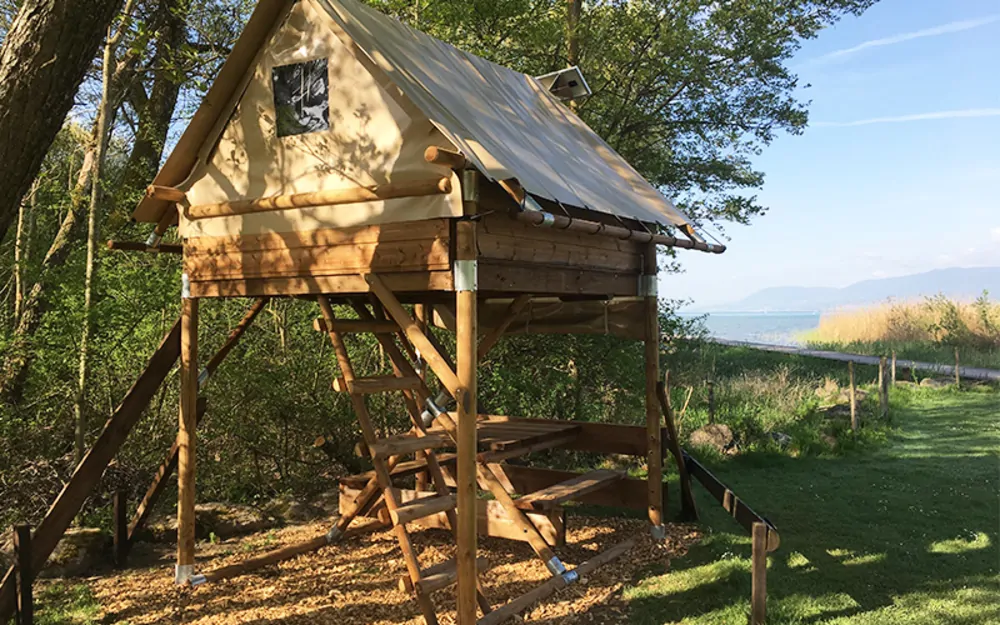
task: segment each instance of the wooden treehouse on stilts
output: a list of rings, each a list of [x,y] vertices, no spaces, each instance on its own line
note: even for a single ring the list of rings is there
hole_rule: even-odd
[[[572,500],[646,510],[654,536],[664,533],[663,461],[667,447],[680,463],[683,513],[694,516],[693,498],[660,379],[656,278],[658,245],[721,253],[725,247],[703,241],[686,218],[564,105],[557,95],[580,86],[578,72],[535,79],[473,56],[395,21],[354,0],[262,0],[202,104],[133,216],[157,226],[146,244],[114,244],[115,248],[184,253],[181,316],[35,534],[40,567],[176,360],[181,360],[179,434],[132,521],[125,545],[143,523],[175,467],[178,475],[177,583],[198,585],[238,574],[330,544],[352,533],[351,522],[361,515],[374,516],[395,532],[408,574],[399,582],[414,595],[427,624],[437,622],[434,591],[457,583],[459,623],[498,623],[628,550],[630,543],[611,546],[591,560],[569,571],[556,553],[565,536],[563,504]],[[325,536],[216,571],[195,571],[195,429],[205,409],[198,390],[271,297],[307,298],[318,303],[316,328],[329,336],[341,372],[332,387],[349,395],[374,470],[341,479],[340,517]],[[645,343],[645,427],[485,415],[478,410],[476,365],[507,332],[611,334]],[[527,542],[553,575],[549,582],[503,606],[491,606],[478,581],[490,565],[476,557],[478,533]],[[579,474],[507,464],[507,460],[554,447],[644,457],[649,465],[646,481],[605,469]],[[199,368],[198,313],[201,300],[226,297],[255,298],[255,303],[220,352]],[[409,418],[409,430],[380,437],[365,400],[375,393],[401,393]],[[372,376],[355,368],[345,343],[356,333],[372,333],[391,363],[394,376]],[[451,562],[424,562],[411,544],[410,532],[427,527],[451,529],[458,552]],[[455,332],[455,354],[449,353],[430,330],[433,325]],[[176,224],[183,245],[160,244],[161,237]],[[12,590],[5,577],[0,612],[8,608]],[[403,488],[400,479],[416,475],[416,489]],[[354,309],[352,319],[336,317],[344,309]]]

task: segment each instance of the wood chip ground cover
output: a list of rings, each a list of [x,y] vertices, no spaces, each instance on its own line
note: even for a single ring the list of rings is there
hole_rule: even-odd
[[[102,622],[127,622],[131,625],[288,623],[331,624],[418,624],[423,622],[413,596],[397,589],[397,580],[406,570],[392,531],[382,531],[351,539],[244,576],[191,589],[173,585],[173,551],[168,545],[139,545],[130,570],[87,580],[104,611]],[[648,523],[635,519],[570,516],[566,546],[556,550],[567,566],[574,566],[628,538],[637,542],[627,554],[528,610],[523,616],[523,623],[627,623],[627,608],[620,590],[650,568],[668,569],[672,558],[681,557],[700,536],[694,525],[668,525],[668,538],[659,544],[649,536]],[[488,598],[495,607],[530,590],[549,578],[544,566],[526,543],[480,537],[479,552],[491,566],[482,578]],[[325,523],[290,527],[214,544],[200,543],[198,569],[204,572],[325,533]],[[414,531],[412,540],[424,567],[453,557],[454,547],[450,534],[440,530]],[[434,593],[441,624],[454,623],[454,587]]]

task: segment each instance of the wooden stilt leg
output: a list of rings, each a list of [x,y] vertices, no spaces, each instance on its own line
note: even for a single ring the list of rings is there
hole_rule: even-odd
[[[457,296],[456,333],[456,362],[458,378],[461,386],[457,402],[458,421],[457,462],[458,530],[457,534],[458,598],[458,625],[472,625],[476,622],[477,480],[476,452],[477,448],[477,306],[475,250],[476,233],[474,221],[458,222],[457,235],[458,259],[455,267]]]
[[[646,304],[645,375],[645,397],[647,432],[647,456],[648,472],[649,516],[654,537],[660,538],[664,537],[663,520],[662,475],[663,451],[661,436],[661,425],[659,401],[657,391],[659,380],[659,341],[660,335],[658,301],[656,293],[657,258],[655,244],[649,244],[644,255],[644,265],[643,286]]]
[[[755,522],[752,527],[752,590],[751,625],[763,625],[766,621],[766,593],[767,527],[764,523]]]
[[[198,370],[197,356],[198,300],[184,296],[181,307],[180,407],[178,437],[178,537],[175,581],[179,584],[187,583],[193,575],[195,551],[195,455],[197,414]]]

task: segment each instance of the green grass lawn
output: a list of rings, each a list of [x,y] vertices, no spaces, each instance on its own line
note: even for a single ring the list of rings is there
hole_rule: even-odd
[[[745,456],[712,465],[713,472],[760,513],[768,517],[781,532],[782,546],[768,559],[768,623],[905,624],[1000,624],[1000,511],[997,491],[1000,471],[1000,393],[963,391],[893,390],[895,432],[883,449],[834,457]],[[749,612],[749,538],[698,485],[698,505],[709,536],[686,557],[672,561],[672,571],[651,571],[626,592],[634,623],[746,624]]]

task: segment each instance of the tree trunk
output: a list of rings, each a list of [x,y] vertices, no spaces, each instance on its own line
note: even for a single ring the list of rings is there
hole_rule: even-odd
[[[24,266],[28,260],[28,250],[30,245],[32,230],[31,225],[34,218],[36,204],[38,180],[33,183],[28,199],[20,203],[17,224],[14,255],[14,275],[15,283],[13,324],[17,325],[21,316],[24,294]]]
[[[126,26],[124,23],[120,28],[118,35],[113,35],[109,27],[108,39],[104,47],[102,70],[102,90],[95,122],[96,128],[96,140],[91,177],[92,182],[88,212],[88,229],[86,251],[83,318],[79,351],[78,380],[74,404],[75,424],[75,461],[78,465],[85,453],[85,438],[87,426],[86,412],[84,404],[87,376],[92,310],[92,300],[96,244],[98,235],[98,210],[102,194],[102,178],[104,161],[110,137],[110,119],[113,113],[113,106],[110,92],[115,60],[115,49]]]
[[[569,66],[578,66],[580,61],[580,48],[579,27],[582,11],[582,0],[567,0],[567,21],[566,26],[567,60]],[[578,105],[576,100],[570,100],[568,103],[570,109],[576,111]]]
[[[0,49],[0,161],[5,165],[0,170],[0,239],[4,236],[16,215],[20,201],[29,189],[39,171],[44,157],[74,102],[74,97],[95,55],[112,17],[122,4],[122,0],[25,0]]]
[[[186,19],[191,3],[187,0],[164,0],[160,8],[162,14],[151,64],[153,78],[148,93],[140,80],[134,80],[127,98],[137,114],[138,121],[134,142],[127,161],[116,198],[116,205],[132,206],[135,199],[126,196],[136,194],[150,183],[158,170],[181,86],[181,80],[176,69],[178,61],[175,55],[187,41]]]

